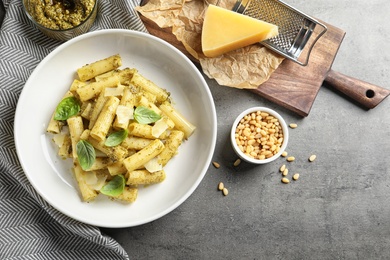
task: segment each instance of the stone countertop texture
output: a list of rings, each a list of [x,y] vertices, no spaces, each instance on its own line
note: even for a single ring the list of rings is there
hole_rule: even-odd
[[[207,80],[215,101],[218,119],[218,136],[213,160],[222,165],[218,170],[211,164],[201,184],[185,202],[169,214],[153,222],[137,227],[118,229],[101,229],[107,234],[113,237],[125,248],[131,259],[390,259],[390,98],[386,99],[373,110],[365,110],[341,94],[325,86],[321,88],[308,117],[302,118],[248,91],[219,86],[214,80]],[[390,27],[387,21],[390,4],[389,0],[355,1],[306,1],[288,0],[287,3],[306,13],[346,31],[346,35],[333,65],[334,70],[389,89],[390,61]],[[236,158],[229,142],[229,132],[234,119],[242,110],[252,106],[266,106],[276,110],[290,123],[296,123],[299,127],[290,130],[290,138],[287,151],[297,159],[290,164],[281,158],[267,165],[257,166],[242,163],[237,167],[232,166]],[[279,167],[284,164],[288,166],[290,180],[293,173],[300,173],[300,178],[287,184],[282,183]],[[219,182],[223,182],[230,191],[225,197],[217,188]],[[314,153],[318,158],[311,163],[307,160]]]

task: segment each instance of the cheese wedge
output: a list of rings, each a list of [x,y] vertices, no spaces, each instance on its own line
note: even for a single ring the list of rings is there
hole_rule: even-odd
[[[210,57],[216,57],[225,53],[265,40],[278,35],[278,26],[229,10],[213,5],[209,5],[206,11],[203,24],[201,40],[202,44],[202,50],[205,56]]]

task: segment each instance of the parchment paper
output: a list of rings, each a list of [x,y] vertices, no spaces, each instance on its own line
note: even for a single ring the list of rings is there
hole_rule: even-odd
[[[192,56],[199,61],[203,71],[208,77],[216,80],[220,85],[244,89],[252,89],[257,88],[268,79],[281,63],[284,58],[267,49],[260,44],[254,44],[225,54],[215,58],[209,58],[204,56],[202,50],[201,41],[202,27],[204,18],[204,14],[208,4],[217,4],[222,7],[230,9],[233,3],[229,0],[215,2],[200,0],[150,0],[146,5],[137,7],[136,10],[146,17],[156,22],[160,28],[172,27],[172,32]]]

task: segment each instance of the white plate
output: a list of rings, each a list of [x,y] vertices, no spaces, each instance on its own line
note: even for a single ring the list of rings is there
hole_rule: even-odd
[[[127,30],[102,30],[77,37],[61,45],[46,57],[36,68],[26,83],[18,102],[15,118],[15,143],[20,162],[31,184],[46,201],[59,211],[81,222],[103,227],[128,227],[140,225],[157,219],[172,211],[187,199],[195,190],[203,178],[209,166],[215,147],[217,127],[215,106],[209,89],[203,77],[189,59],[176,49],[164,41],[148,34]],[[166,167],[167,177],[164,182],[140,189],[137,200],[131,204],[124,204],[110,200],[101,194],[94,202],[86,203],[81,201],[76,184],[71,174],[71,162],[62,160],[56,155],[57,151],[45,130],[55,108],[75,77],[75,71],[79,66],[119,53],[123,59],[123,67],[134,67],[143,75],[170,92],[176,108],[197,127],[195,132],[179,149],[179,153]]]

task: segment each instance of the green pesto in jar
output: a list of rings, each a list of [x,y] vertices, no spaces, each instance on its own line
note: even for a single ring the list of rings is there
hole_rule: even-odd
[[[75,27],[79,25],[88,18],[92,11],[94,7],[96,0],[29,0],[29,12],[30,14],[36,22],[45,27],[50,29],[57,30],[69,29]]]

